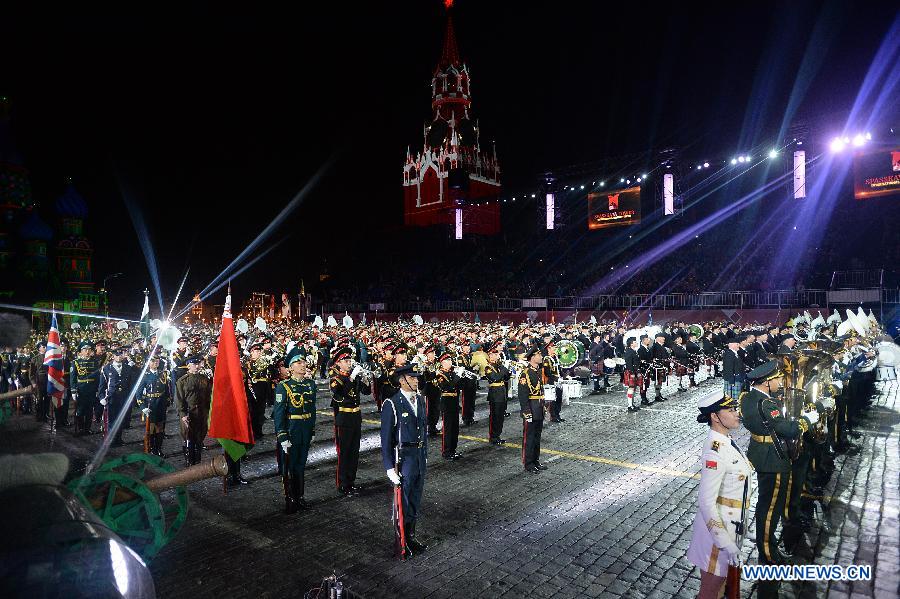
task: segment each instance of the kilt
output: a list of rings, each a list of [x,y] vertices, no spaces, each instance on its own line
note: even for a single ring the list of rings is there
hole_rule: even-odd
[[[654,381],[656,386],[663,386],[665,383],[668,376],[668,369],[664,367],[652,367],[652,377]]]

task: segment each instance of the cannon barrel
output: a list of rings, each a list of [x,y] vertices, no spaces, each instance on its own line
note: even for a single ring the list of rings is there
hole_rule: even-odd
[[[209,460],[189,467],[185,469],[145,480],[144,484],[148,489],[156,493],[180,486],[185,486],[189,484],[210,478],[228,475],[228,466],[223,454]],[[113,501],[114,505],[139,499],[137,495],[122,487],[117,487]],[[106,494],[101,492],[93,496],[89,500],[92,508],[98,511],[102,509],[107,500]]]
[[[0,401],[9,400],[28,395],[32,394],[33,390],[33,386],[29,385],[20,389],[9,391],[5,393],[0,393]]]

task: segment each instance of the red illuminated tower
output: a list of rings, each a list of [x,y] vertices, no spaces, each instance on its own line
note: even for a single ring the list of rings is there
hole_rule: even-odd
[[[460,216],[462,221],[461,233],[490,235],[500,232],[500,211],[498,200],[501,190],[499,165],[493,143],[489,152],[482,149],[479,123],[472,117],[469,70],[459,57],[451,15],[448,11],[446,31],[441,58],[432,77],[432,120],[424,125],[423,149],[413,155],[408,148],[403,172],[404,206],[404,221],[407,226],[454,225]],[[444,1],[449,11],[452,1]]]

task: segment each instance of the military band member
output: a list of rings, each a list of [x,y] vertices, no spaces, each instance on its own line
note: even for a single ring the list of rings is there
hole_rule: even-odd
[[[399,388],[394,381],[394,376],[395,365],[394,354],[395,344],[391,341],[387,341],[382,348],[383,354],[381,365],[381,375],[378,380],[376,386],[378,390],[376,397],[376,409],[380,412],[384,399],[394,396]]]
[[[555,342],[551,339],[545,346],[543,354],[542,369],[543,384],[556,386],[555,391],[554,400],[545,403],[550,416],[550,421],[554,423],[560,423],[565,421],[560,414],[562,402],[562,389],[556,385],[561,377],[559,363],[556,353]]]
[[[35,398],[35,413],[37,421],[42,422],[47,422],[50,416],[49,412],[50,408],[50,397],[47,392],[48,380],[48,366],[44,364],[44,358],[47,346],[46,342],[41,341],[36,344],[37,353],[31,360],[29,370],[30,383],[33,385],[33,394]]]
[[[439,358],[440,366],[435,378],[435,383],[440,392],[440,402],[442,419],[441,442],[441,451],[443,459],[456,460],[462,457],[457,451],[459,431],[459,391],[461,384],[460,377],[453,369],[453,362],[451,354],[445,350]]]
[[[650,384],[650,379],[653,373],[650,369],[652,360],[652,346],[653,340],[647,335],[641,335],[639,339],[639,346],[637,350],[641,375],[639,381],[641,399],[640,404],[646,406],[650,404],[646,394]]]
[[[752,433],[747,455],[758,473],[759,487],[759,496],[756,509],[756,538],[761,564],[785,564],[785,557],[777,547],[776,531],[785,509],[790,484],[791,464],[785,439],[796,440],[819,420],[817,410],[804,411],[798,420],[785,419],[783,402],[777,397],[782,388],[782,373],[778,364],[772,361],[756,368],[747,375],[752,382],[749,392],[742,394],[740,401],[740,411],[744,426]],[[761,586],[761,597],[764,590]]]
[[[112,361],[101,369],[100,381],[98,389],[98,396],[101,404],[106,411],[106,425],[111,429],[115,422],[126,409],[128,397],[136,381],[137,372],[125,360],[126,348],[121,347],[111,349]],[[124,445],[122,438],[123,426],[117,426],[112,444],[116,446]]]
[[[100,369],[93,355],[93,344],[87,341],[82,341],[78,347],[78,355],[72,362],[70,374],[70,385],[76,405],[75,418],[75,435],[86,435],[91,433],[91,426],[94,405],[97,401],[97,394],[100,378]]]
[[[635,394],[635,389],[642,386],[642,378],[640,374],[639,362],[640,362],[637,351],[638,341],[638,337],[629,337],[624,354],[625,366],[623,376],[623,382],[626,388],[626,397],[627,411],[632,412],[639,411],[641,401]]]
[[[437,349],[434,344],[430,344],[425,347],[423,351],[425,358],[423,371],[420,384],[426,399],[426,412],[428,427],[428,435],[431,437],[437,437],[439,433],[437,429],[437,424],[441,416],[441,392],[436,382],[437,372],[439,365],[437,361]]]
[[[184,359],[186,373],[181,376],[176,384],[175,402],[177,411],[180,417],[180,428],[182,437],[184,441],[184,453],[187,464],[191,465],[199,463],[201,459],[203,441],[206,436],[208,429],[209,412],[211,403],[212,383],[208,378],[200,372],[201,360],[198,355],[192,355]]]
[[[487,399],[490,411],[489,420],[489,443],[496,445],[501,445],[506,442],[501,436],[503,431],[504,417],[507,408],[508,388],[510,377],[510,371],[500,362],[500,357],[503,347],[503,339],[498,339],[488,350],[488,363],[483,374],[488,381],[488,388]]]
[[[337,489],[342,494],[349,497],[359,494],[359,490],[355,485],[358,466],[362,423],[360,403],[360,394],[369,394],[369,385],[364,385],[361,375],[364,369],[359,365],[352,365],[352,353],[350,347],[336,347],[333,358],[335,369],[330,385],[335,422],[335,443],[337,455],[336,478]]]
[[[701,398],[698,405],[700,412],[696,421],[708,424],[710,429],[702,451],[697,513],[694,519],[691,542],[687,555],[688,560],[701,570],[700,599],[715,599],[720,596],[729,565],[739,567],[741,546],[737,543],[743,539],[749,519],[749,504],[756,485],[753,468],[744,454],[730,436],[730,432],[740,427],[740,419],[737,412],[738,402],[730,397],[717,398],[713,395]]]
[[[543,357],[539,347],[534,346],[524,355],[528,361],[528,367],[520,374],[518,382],[518,395],[523,421],[523,441],[522,458],[524,471],[531,473],[537,473],[548,468],[539,462],[541,437],[544,417],[543,408],[544,398],[541,368]]]
[[[207,369],[212,373],[213,377],[214,376],[218,353],[218,340],[213,339],[215,340],[211,340],[208,346],[207,355],[205,359]]]
[[[276,449],[280,473],[289,481],[289,488],[285,488],[286,514],[294,513],[299,509],[306,509],[305,492],[305,469],[310,445],[315,434],[317,385],[308,372],[305,349],[296,346],[285,358],[284,362],[290,373],[290,377],[277,385],[275,391],[275,403],[272,415],[274,419],[277,445]]]
[[[723,368],[722,373],[724,389],[724,395],[731,397],[739,397],[746,384],[746,366],[740,356],[740,346],[737,338],[731,338],[727,340],[727,347],[724,351],[723,358]]]
[[[162,457],[162,445],[165,431],[166,413],[171,401],[170,389],[167,372],[160,368],[160,360],[157,354],[150,356],[145,374],[141,383],[140,392],[137,398],[137,403],[147,421],[146,430],[146,452]]]
[[[685,346],[681,335],[674,336],[674,342],[671,350],[673,358],[675,362],[676,375],[678,379],[678,392],[684,392],[688,390],[683,384],[683,378],[688,375],[691,387],[696,386],[694,382],[694,373],[689,354]]]
[[[667,335],[663,333],[658,333],[655,337],[655,341],[651,353],[653,364],[651,369],[655,391],[655,402],[666,401],[661,392],[661,387],[667,380],[670,357],[670,350],[666,347]]]
[[[182,336],[177,341],[177,348],[171,353],[169,362],[170,362],[171,373],[170,377],[173,394],[175,394],[175,387],[182,376],[188,373],[187,360],[190,354],[190,350],[188,346],[189,338]]]
[[[25,347],[20,347],[18,351],[15,369],[16,369],[16,378],[18,388],[23,388],[33,384],[31,380],[31,368],[32,360]],[[17,413],[28,414],[33,413],[34,395],[33,393],[17,399]]]
[[[461,380],[461,399],[462,406],[461,411],[462,421],[464,426],[471,426],[476,422],[474,418],[474,410],[475,400],[477,392],[478,378],[470,377],[466,377]],[[474,354],[472,353],[470,344],[465,342],[460,345],[461,352],[458,359],[459,365],[472,373],[478,373],[478,366],[473,361]]]
[[[421,515],[420,510],[425,480],[427,456],[426,411],[425,403],[418,391],[419,373],[410,365],[404,365],[396,369],[397,381],[401,388],[393,397],[386,398],[381,413],[381,446],[383,464],[388,478],[394,484],[395,522],[395,537],[399,559],[404,560],[426,550],[428,546],[416,539],[416,527]]]
[[[250,355],[245,367],[246,368],[249,391],[248,396],[250,406],[251,425],[256,439],[261,438],[263,434],[262,428],[265,420],[265,407],[269,404],[273,389],[270,374],[270,361],[262,355],[263,345],[260,341],[250,345]]]

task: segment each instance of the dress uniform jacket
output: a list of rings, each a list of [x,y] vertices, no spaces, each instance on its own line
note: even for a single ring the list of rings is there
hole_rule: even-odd
[[[82,417],[90,416],[94,405],[97,399],[97,394],[100,381],[99,363],[93,358],[77,358],[72,361],[70,376],[70,388],[77,394],[76,409],[76,417]]]
[[[171,398],[169,390],[169,384],[167,372],[161,369],[154,371],[147,371],[141,383],[141,390],[138,399],[138,403],[141,408],[150,408],[150,422],[156,424],[165,422],[166,418],[166,414]]]
[[[285,440],[290,440],[289,457],[292,474],[303,476],[309,448],[314,432],[316,420],[316,385],[312,378],[306,378],[300,381],[290,378],[279,383],[275,390],[275,402],[272,414],[279,451],[281,451],[280,443]]]
[[[136,372],[132,366],[123,361],[120,369],[116,369],[114,361],[102,367],[98,391],[98,399],[106,399],[110,417],[115,419],[121,411],[135,382]]]
[[[411,395],[408,399],[401,390],[390,398],[386,398],[381,413],[381,450],[384,470],[398,469],[402,482],[402,507],[405,524],[412,524],[419,518],[427,458],[427,433],[426,410],[424,398],[419,394]]]
[[[489,363],[485,367],[484,375],[488,382],[487,401],[491,402],[506,403],[508,396],[507,387],[510,376],[509,370],[500,363],[494,364]]]
[[[758,472],[789,472],[792,468],[789,460],[780,456],[775,447],[772,436],[774,434],[783,439],[796,439],[809,429],[810,423],[804,416],[795,421],[784,417],[782,412],[783,402],[768,395],[754,387],[750,391],[741,395],[740,408],[743,425],[752,433],[747,455]]]
[[[722,375],[725,387],[725,393],[732,398],[736,398],[740,393],[746,381],[746,366],[737,353],[729,348],[724,350]]]
[[[736,542],[736,523],[741,522],[742,502],[744,500],[743,528],[746,532],[750,514],[749,504],[756,485],[753,466],[729,437],[711,429],[703,445],[701,460],[702,465],[698,499],[699,507],[694,520],[691,542],[687,555],[688,560],[702,570],[721,577],[726,577],[728,564],[727,557],[720,556],[720,549]],[[745,484],[748,492],[744,501]]]
[[[201,373],[192,374],[188,373],[182,376],[176,384],[176,392],[175,397],[176,407],[180,417],[189,416],[189,422],[186,426],[181,420],[180,422],[182,437],[200,443],[205,437],[208,430],[208,423],[212,389],[211,380]]]

